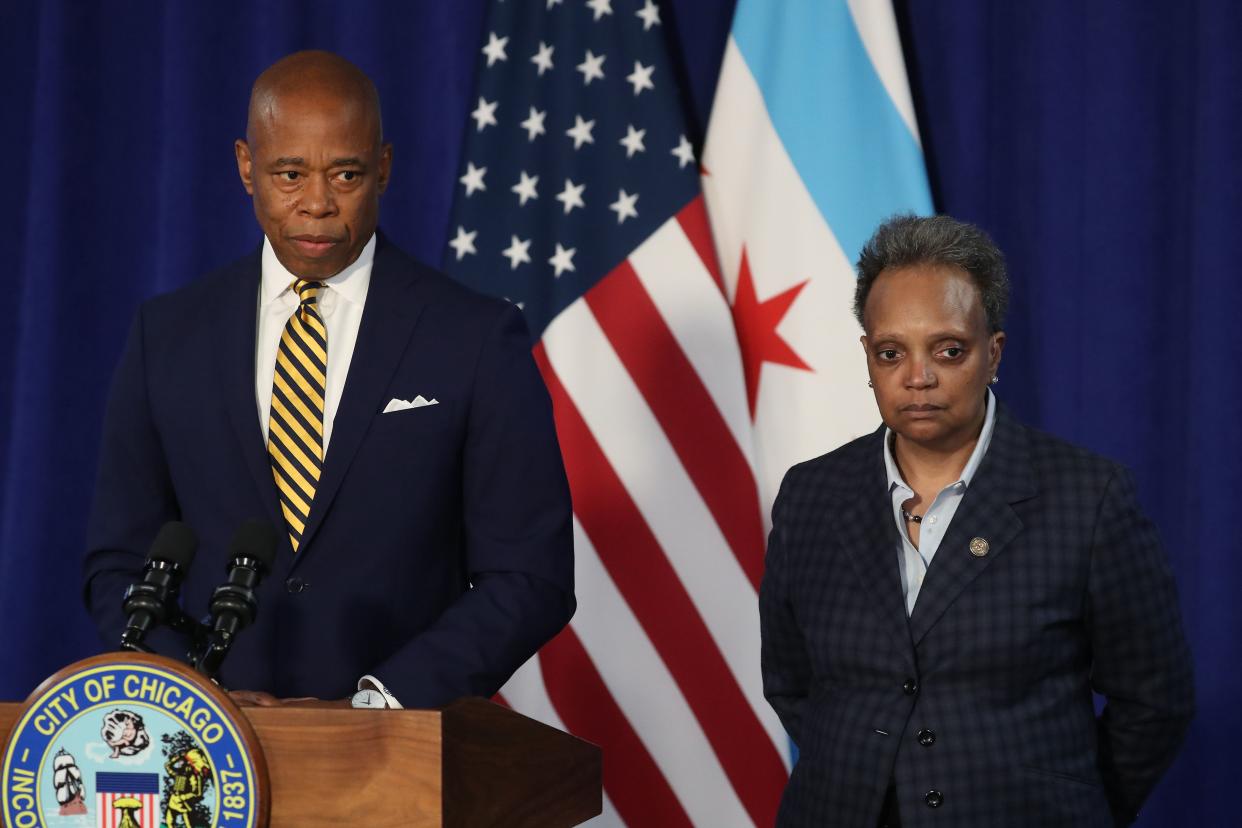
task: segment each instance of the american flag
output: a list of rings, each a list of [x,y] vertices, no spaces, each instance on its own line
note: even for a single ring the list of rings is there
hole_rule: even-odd
[[[578,611],[570,626],[517,673],[501,693],[513,708],[599,744],[604,750],[605,824],[641,826],[735,826],[772,824],[788,773],[788,740],[761,692],[757,598],[764,548],[764,523],[756,479],[751,416],[758,366],[747,369],[715,254],[700,187],[700,171],[687,130],[660,9],[653,0],[531,0],[492,3],[444,265],[448,272],[475,288],[519,303],[537,340],[533,350],[551,396],[573,497]]]
[[[100,772],[95,775],[97,828],[118,828],[123,818],[123,812],[115,808],[115,802],[120,799],[130,798],[138,800],[141,804],[140,809],[133,811],[133,817],[142,828],[154,828],[160,824],[159,802],[160,792],[160,779],[159,774]]]

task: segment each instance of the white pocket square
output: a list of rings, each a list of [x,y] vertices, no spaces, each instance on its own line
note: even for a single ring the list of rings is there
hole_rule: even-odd
[[[382,413],[389,413],[438,404],[438,400],[434,399],[429,400],[418,394],[412,401],[394,398],[387,404]]]

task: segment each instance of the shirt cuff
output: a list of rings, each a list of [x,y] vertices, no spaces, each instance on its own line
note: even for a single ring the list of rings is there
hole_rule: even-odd
[[[357,685],[358,692],[369,690],[373,690],[381,695],[387,708],[394,709],[403,709],[403,707],[397,699],[379,679],[373,676],[368,674],[359,679]]]

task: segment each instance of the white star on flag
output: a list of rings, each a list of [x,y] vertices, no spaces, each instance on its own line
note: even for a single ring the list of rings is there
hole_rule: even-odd
[[[576,252],[576,248],[564,249],[560,243],[556,243],[556,253],[548,261],[554,268],[556,277],[560,277],[564,271],[574,271],[573,257]]]
[[[560,4],[564,0],[547,0],[546,9],[550,9],[554,6]]]
[[[576,207],[585,207],[582,197],[582,193],[585,188],[585,184],[576,185],[567,177],[563,191],[556,196],[556,200],[561,201],[564,205],[564,213],[569,214]]]
[[[508,258],[510,261],[511,270],[516,269],[521,263],[530,263],[531,261],[528,250],[531,243],[530,240],[520,240],[516,235],[512,235],[510,244],[506,249],[502,251],[502,255]]]
[[[635,61],[635,67],[632,73],[626,76],[626,80],[633,85],[635,96],[645,89],[654,89],[654,85],[651,78],[655,68],[654,64],[644,68],[639,61]]]
[[[589,0],[586,4],[594,13],[594,20],[598,21],[606,14],[610,15],[614,13],[611,7],[611,0]]]
[[[575,123],[573,127],[566,131],[566,135],[574,139],[574,149],[578,150],[583,143],[594,143],[592,132],[595,122],[594,120],[588,121],[584,121],[580,115],[575,115]]]
[[[542,76],[545,72],[553,69],[552,55],[554,51],[554,47],[545,43],[540,40],[538,52],[529,59],[538,67],[538,75]]]
[[[487,66],[490,68],[497,61],[507,61],[507,55],[505,49],[509,39],[508,37],[499,38],[494,32],[490,32],[488,44],[480,51],[487,56]]]
[[[515,193],[519,196],[520,205],[525,205],[527,201],[538,197],[536,186],[540,176],[529,176],[524,170],[520,172],[520,181],[511,188],[511,191]]]
[[[477,235],[478,231],[473,231],[467,232],[464,227],[459,225],[457,229],[455,238],[449,242],[449,246],[455,250],[456,258],[459,262],[466,254],[477,254],[474,242]]]
[[[679,169],[683,169],[686,165],[694,162],[695,160],[692,146],[684,134],[682,134],[677,147],[670,151],[679,161]]]
[[[471,113],[471,117],[477,122],[477,130],[481,132],[487,125],[497,125],[497,120],[495,114],[498,102],[488,102],[480,95],[476,109]]]
[[[585,54],[584,61],[575,68],[583,74],[584,85],[589,85],[593,79],[603,79],[605,76],[601,67],[607,55],[602,55],[596,56],[589,48]]]
[[[544,120],[546,116],[546,111],[538,111],[532,105],[528,118],[521,122],[520,126],[528,132],[528,140],[533,141],[537,136],[545,133]]]
[[[472,163],[468,162],[468,167],[467,172],[458,179],[466,188],[466,193],[467,197],[473,195],[475,191],[480,190],[486,191],[486,186],[484,182],[484,177],[488,168],[484,167],[476,168]]]
[[[661,23],[658,8],[652,0],[645,0],[645,6],[634,14],[643,20],[644,27],[644,31],[648,31],[653,25],[658,25]]]
[[[645,152],[644,140],[647,129],[637,130],[631,125],[627,125],[627,135],[618,142],[626,148],[626,157],[630,158],[637,152]]]
[[[621,189],[617,200],[610,205],[609,209],[615,211],[618,217],[618,224],[622,224],[627,218],[639,216],[635,207],[639,194],[627,195],[623,188]]]

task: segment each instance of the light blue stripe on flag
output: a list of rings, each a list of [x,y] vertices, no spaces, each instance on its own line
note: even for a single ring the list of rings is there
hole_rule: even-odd
[[[921,148],[894,105],[870,59],[845,0],[739,0],[731,33],[760,89],[774,127],[806,187],[847,256],[852,261],[880,222],[895,212],[932,213],[932,206]]]

